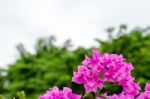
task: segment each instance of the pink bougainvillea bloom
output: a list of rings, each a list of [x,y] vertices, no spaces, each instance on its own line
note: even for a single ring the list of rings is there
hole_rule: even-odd
[[[98,89],[102,88],[103,84],[103,82],[98,76],[98,74],[92,71],[91,70],[89,75],[88,73],[87,76],[86,75],[84,85],[86,92],[86,93],[93,92],[91,91],[95,92],[99,90]]]
[[[150,92],[146,91],[148,92],[144,92],[139,95],[136,99],[150,99]]]
[[[150,83],[146,83],[145,88],[145,92],[143,92],[136,98],[139,99],[150,99]]]
[[[126,93],[122,93],[120,94],[114,94],[111,96],[106,97],[109,99],[134,99],[134,98],[130,96],[125,94]]]
[[[75,94],[73,94],[71,89],[67,87],[64,87],[63,90],[63,99],[81,99],[81,95]]]
[[[85,58],[82,63],[83,65],[84,66],[79,66],[77,71],[75,72],[74,72],[73,76],[72,81],[79,84],[83,84],[86,92],[87,93],[94,91],[94,92],[99,90],[100,89],[104,87],[105,86],[103,86],[105,82],[111,82],[116,83],[121,86],[122,86],[123,89],[122,92],[123,93],[132,97],[133,97],[140,93],[139,92],[140,88],[139,85],[134,82],[134,78],[131,76],[131,72],[133,69],[133,67],[131,63],[127,63],[123,57],[122,55],[112,54],[105,53],[102,55],[100,55],[100,52],[95,50],[92,51],[93,56],[92,54],[93,57],[91,58],[87,56]]]
[[[85,58],[82,63],[84,65],[89,66],[87,67],[92,67],[96,65],[97,62],[98,64],[100,56],[100,52],[96,50],[93,50],[92,52],[93,56],[94,57],[90,58],[87,56],[85,56]]]
[[[61,95],[59,95],[63,93],[60,91],[59,90],[56,86],[54,87],[53,87],[51,91],[47,91],[44,95],[40,96],[39,99],[56,99],[57,96],[59,98],[57,99],[61,99]]]
[[[85,90],[86,88],[86,93],[93,92],[91,91],[96,92],[97,90],[97,89],[102,87],[103,86],[103,82],[98,76],[98,74],[90,69],[89,69],[85,66],[79,66],[78,68],[78,72],[74,72],[74,77],[73,75],[72,81],[77,83],[80,84],[84,84]]]
[[[121,86],[123,86],[123,92],[128,95],[133,96],[135,96],[139,94],[140,87],[139,86],[139,85],[133,82],[130,82]]]
[[[123,93],[117,94],[115,94],[108,96],[106,93],[102,96],[97,97],[96,99],[134,99],[134,98],[130,96],[125,94],[126,93],[121,92]]]
[[[150,83],[146,83],[145,87],[145,91],[150,91]]]
[[[53,90],[48,91],[43,95],[38,98],[39,99],[81,99],[81,95],[76,94],[72,93],[72,90],[70,88],[64,87],[63,90],[59,90],[58,87],[57,88],[56,86],[51,89]]]
[[[72,81],[77,83],[82,84],[84,83],[87,76],[88,75],[90,74],[90,70],[85,66],[78,66],[78,72],[74,72],[74,77],[73,75]]]

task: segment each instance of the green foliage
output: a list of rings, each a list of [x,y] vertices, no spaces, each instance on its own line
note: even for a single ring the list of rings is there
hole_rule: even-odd
[[[86,94],[81,98],[84,99],[96,99],[96,94],[91,92],[91,93]]]
[[[22,92],[17,92],[15,97],[13,98],[16,99],[25,99],[25,95],[24,91],[20,91]]]
[[[10,65],[6,72],[8,73],[5,77],[7,82],[6,90],[2,92],[3,94],[7,93],[11,93],[11,95],[12,95],[18,91],[24,90],[29,98],[34,95],[34,99],[36,99],[39,95],[43,93],[50,88],[55,85],[61,88],[65,86],[69,86],[70,87],[72,86],[71,81],[71,77],[74,69],[76,69],[77,65],[81,63],[81,61],[84,57],[85,53],[87,53],[87,49],[80,47],[78,49],[71,51],[69,49],[70,45],[70,41],[69,40],[65,42],[64,46],[60,47],[55,46],[54,43],[54,37],[50,37],[50,38],[39,39],[36,45],[36,52],[33,54],[27,52],[23,45],[18,45],[17,48],[20,55],[20,58],[14,64]],[[1,84],[0,86],[1,88],[3,84]]]
[[[5,98],[1,95],[0,94],[0,99],[4,99]]]
[[[4,90],[5,92],[5,85],[6,77],[5,79],[6,73],[5,69],[0,68],[0,92],[1,94]]]
[[[25,95],[24,91],[20,91],[22,92],[17,92],[14,97],[11,97],[11,99],[13,98],[14,99],[26,99],[25,96]],[[9,98],[4,98],[1,94],[0,96],[0,99],[7,99]]]
[[[113,83],[107,82],[103,85],[105,86],[101,89],[100,94],[104,95],[102,94],[107,93],[109,95],[118,94],[122,92],[122,87],[120,86],[116,83]]]

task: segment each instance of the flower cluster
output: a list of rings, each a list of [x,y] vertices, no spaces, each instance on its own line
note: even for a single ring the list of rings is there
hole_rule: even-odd
[[[122,91],[120,95],[115,94],[111,96],[108,96],[108,98],[113,99],[118,99],[118,98],[115,97],[129,97],[126,99],[132,99],[137,96],[138,96],[140,89],[140,88],[138,84],[134,82],[134,77],[131,76],[131,72],[133,69],[133,67],[131,63],[127,63],[123,57],[122,55],[112,54],[110,54],[106,53],[102,55],[100,55],[99,51],[93,50],[93,57],[91,58],[87,56],[85,58],[81,65],[78,67],[78,71],[73,73],[74,74],[72,80],[74,82],[79,84],[83,84],[87,93],[92,92],[97,92],[104,87],[105,82],[111,82],[116,83],[120,86],[121,86],[123,90]],[[148,93],[143,93],[144,95]],[[120,98],[120,99],[124,99],[125,98]]]
[[[71,89],[66,87],[63,88],[63,90],[59,90],[58,87],[54,86],[56,87],[54,87],[50,90],[48,91],[43,95],[38,98],[41,99],[81,99],[81,95],[75,94],[73,94]]]
[[[150,99],[150,84],[147,83],[145,87],[145,92],[141,92],[140,94],[140,86],[136,83],[134,81],[134,77],[131,76],[131,73],[134,68],[133,67],[131,63],[127,63],[123,57],[122,55],[112,54],[104,53],[106,54],[101,55],[99,52],[99,51],[94,50],[92,51],[93,57],[91,58],[87,56],[86,56],[82,63],[82,65],[78,66],[78,70],[73,73],[72,82],[78,83],[79,84],[83,84],[86,92],[86,94],[92,92],[98,93],[102,91],[101,90],[106,87],[104,84],[108,82],[116,84],[119,86],[121,86],[122,90],[121,92],[117,94],[115,93],[111,95],[108,95],[106,91],[106,93],[103,93],[103,96],[99,95],[96,96],[96,99]],[[71,89],[70,89],[66,87],[65,86],[63,90],[59,90],[57,87],[53,87],[52,90],[48,91],[42,96],[39,97],[39,99],[81,99],[82,96],[77,94],[73,94]]]
[[[133,66],[131,64],[124,61],[125,60],[122,55],[112,54],[107,54],[107,53],[101,56],[99,52],[94,50],[93,53],[93,58],[90,58],[86,56],[85,60],[81,63],[83,63],[83,65],[78,67],[78,71],[76,72],[74,72],[74,77],[73,75],[72,81],[81,84],[83,84],[85,88],[87,93],[92,91],[96,92],[100,89],[103,88],[104,83],[107,82],[112,82],[117,83],[117,84],[122,86],[123,90],[124,93],[130,95],[131,97],[136,95],[139,93],[140,87],[139,88],[138,84],[134,83],[134,79],[131,75],[131,71],[133,70]],[[98,76],[101,75],[101,77]]]

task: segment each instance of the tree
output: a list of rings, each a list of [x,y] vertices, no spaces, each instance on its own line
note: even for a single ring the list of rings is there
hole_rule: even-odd
[[[54,44],[55,42],[55,38],[51,36],[52,37],[46,38],[42,38],[37,41],[36,46],[36,50],[35,54],[31,54],[30,52],[26,51],[23,45],[16,46],[20,55],[19,59],[13,64],[11,64],[7,70],[7,74],[6,78],[8,83],[7,88],[8,93],[14,94],[18,91],[20,91],[24,90],[29,98],[30,99],[31,97],[32,95],[32,99],[37,99],[37,95],[38,96],[50,88],[55,85],[59,86],[61,88],[64,86],[72,86],[71,81],[71,79],[72,73],[75,68],[81,61],[84,57],[84,53],[85,54],[87,50],[81,47],[71,51],[67,49],[70,47],[70,40],[67,40],[62,47],[58,47]]]

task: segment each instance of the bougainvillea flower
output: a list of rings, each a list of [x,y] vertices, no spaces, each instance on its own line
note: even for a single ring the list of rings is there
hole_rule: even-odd
[[[52,89],[48,91],[43,95],[38,98],[41,99],[81,99],[81,95],[76,94],[72,93],[72,90],[70,88],[64,87],[63,90],[59,90],[59,88],[55,86],[55,87],[52,88]]]

